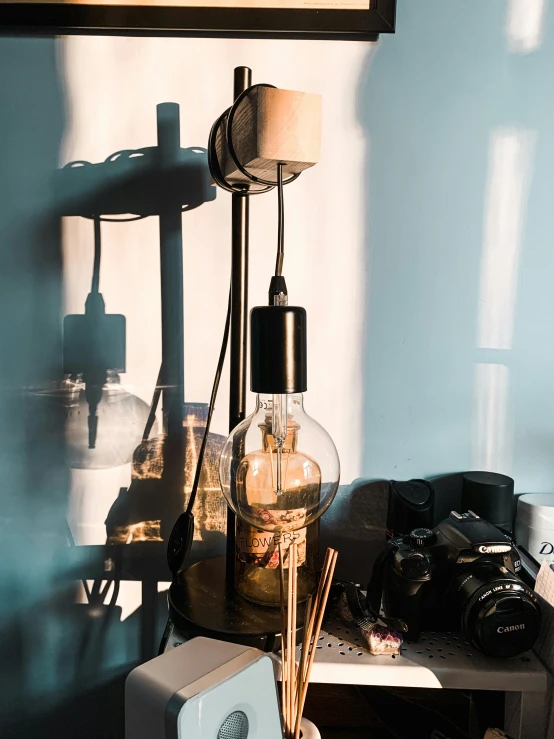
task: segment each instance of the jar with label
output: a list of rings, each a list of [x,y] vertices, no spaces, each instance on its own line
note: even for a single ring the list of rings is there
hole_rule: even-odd
[[[302,527],[307,512],[319,498],[321,485],[321,472],[317,461],[297,449],[299,425],[290,418],[284,443],[278,449],[271,431],[271,425],[268,418],[266,424],[260,424],[262,448],[244,456],[237,467],[235,476],[236,494],[248,505],[248,522],[259,520],[260,529],[237,518],[235,584],[240,595],[255,603],[268,606],[278,606],[280,602],[280,549],[283,554],[285,571],[288,567],[290,545],[294,540],[298,545],[298,600],[305,600],[315,589],[319,538],[319,520]],[[280,494],[276,495],[278,471]]]

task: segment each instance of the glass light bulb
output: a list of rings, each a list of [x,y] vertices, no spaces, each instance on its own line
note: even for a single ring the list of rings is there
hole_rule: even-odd
[[[286,534],[302,529],[319,518],[330,505],[337,491],[340,474],[339,458],[334,444],[328,432],[304,411],[302,394],[264,395],[259,394],[257,398],[255,412],[237,426],[228,438],[221,454],[219,471],[222,490],[231,509],[246,524],[263,531]]]

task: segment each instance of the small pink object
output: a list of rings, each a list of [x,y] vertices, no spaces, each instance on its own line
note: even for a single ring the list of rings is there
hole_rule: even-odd
[[[369,651],[374,655],[398,655],[401,653],[402,637],[399,633],[388,629],[378,625],[374,625],[370,628],[362,628],[361,631],[368,645]]]

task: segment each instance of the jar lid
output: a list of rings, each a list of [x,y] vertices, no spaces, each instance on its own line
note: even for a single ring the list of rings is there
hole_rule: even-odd
[[[541,494],[526,494],[518,497],[517,518],[520,522],[525,522],[532,526],[545,525],[554,528],[554,493]]]

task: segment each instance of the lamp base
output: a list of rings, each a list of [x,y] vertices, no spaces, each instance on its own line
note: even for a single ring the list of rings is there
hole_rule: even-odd
[[[236,592],[228,593],[226,585],[225,556],[199,561],[180,574],[179,580],[171,585],[168,595],[169,615],[175,627],[187,638],[203,636],[253,647],[269,652],[280,648],[281,618],[279,609],[255,605],[245,600]],[[305,604],[299,604],[297,615],[297,643],[302,639]]]

